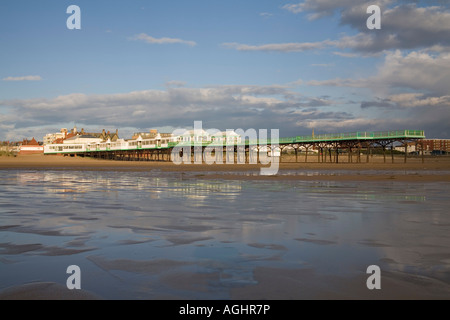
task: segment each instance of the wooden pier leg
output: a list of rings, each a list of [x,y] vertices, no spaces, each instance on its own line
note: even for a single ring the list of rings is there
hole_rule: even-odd
[[[391,148],[391,155],[392,163],[394,163],[394,153],[393,150],[394,152],[394,147],[392,143]]]
[[[362,146],[358,145],[358,152],[357,159],[358,163],[361,163],[361,147]]]
[[[369,157],[370,149],[370,145],[368,145],[367,148],[366,153],[367,151],[366,159],[366,163],[369,163]]]
[[[383,155],[384,163],[386,163],[386,151],[385,153],[386,149],[386,146],[383,145]]]
[[[338,146],[335,147],[335,151],[334,158],[335,158],[334,161],[336,163],[338,163],[339,150]]]
[[[422,163],[424,163],[424,145],[422,140],[421,143],[421,149],[422,159]]]
[[[305,159],[305,163],[309,162],[308,161],[308,151],[309,147],[307,147],[306,150]]]
[[[407,152],[408,154],[407,142],[405,142],[405,152],[404,163],[407,163]]]

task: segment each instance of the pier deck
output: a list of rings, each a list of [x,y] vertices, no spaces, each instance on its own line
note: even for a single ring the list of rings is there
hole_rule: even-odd
[[[297,161],[299,153],[305,153],[305,162],[307,162],[309,153],[317,153],[318,162],[339,162],[339,155],[345,152],[349,158],[349,162],[353,162],[353,156],[356,155],[356,162],[362,162],[361,157],[363,149],[366,155],[366,162],[369,162],[369,156],[374,148],[381,148],[386,162],[386,150],[390,147],[393,161],[393,149],[395,144],[403,146],[405,150],[405,163],[407,158],[407,143],[416,141],[416,145],[421,145],[421,140],[425,139],[425,134],[423,130],[395,130],[391,131],[353,132],[349,133],[323,134],[280,138],[273,141],[269,139],[259,140],[244,138],[241,142],[230,144],[212,141],[194,142],[171,142],[163,143],[159,142],[145,143],[141,141],[126,142],[121,144],[113,143],[102,143],[94,145],[62,145],[54,146],[50,145],[45,148],[45,154],[62,154],[72,156],[81,156],[119,160],[126,160],[171,161],[171,155],[175,148],[185,151],[189,150],[193,155],[200,147],[203,152],[207,147],[216,153],[231,151],[243,154],[247,162],[252,158],[250,153],[259,153],[264,151],[281,153],[287,149],[294,150]],[[423,145],[422,147],[422,162],[423,160]]]

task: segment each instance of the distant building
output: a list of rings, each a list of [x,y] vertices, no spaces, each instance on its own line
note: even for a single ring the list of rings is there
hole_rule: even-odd
[[[74,141],[78,141],[77,143],[83,143],[82,140],[91,139],[95,139],[96,143],[98,139],[100,143],[101,142],[110,140],[112,142],[116,142],[119,138],[118,129],[113,133],[104,129],[103,129],[101,133],[97,133],[85,132],[84,128],[79,131],[75,126],[69,133],[67,129],[63,128],[60,132],[56,133],[47,134],[44,138],[44,145],[55,144],[64,144],[66,140],[72,141],[69,143],[74,143]],[[77,138],[78,137],[85,137],[83,138]]]
[[[112,142],[116,142],[119,138],[118,129],[113,133],[112,133],[109,131],[106,132],[104,128],[101,133],[86,133],[83,128],[80,133],[82,135],[87,135],[102,139],[102,141],[106,141],[110,140]]]
[[[93,135],[85,134],[83,135],[78,135],[65,139],[64,138],[63,144],[83,144],[100,143],[104,141],[103,139]]]
[[[134,133],[131,140],[137,140],[140,136],[142,140],[147,139],[156,139],[157,137],[161,139],[164,138],[168,138],[172,137],[172,133],[159,133],[157,129],[152,129],[148,132],[142,132]]]
[[[44,153],[44,146],[40,145],[35,139],[36,138],[32,138],[31,140],[24,139],[21,144],[19,148],[19,155],[34,154],[39,154]]]
[[[448,154],[450,151],[450,139],[423,139],[417,146],[419,152],[423,151],[422,150],[422,145],[423,143],[423,148],[424,154]]]
[[[408,142],[407,145],[407,153],[415,153],[417,150],[417,142]],[[394,150],[401,152],[405,152],[405,147],[404,145],[394,146]]]
[[[63,128],[59,131],[61,132],[54,133],[50,133],[45,135],[43,139],[44,145],[52,144],[59,140],[64,140],[67,136],[68,132],[66,128]]]
[[[227,144],[232,145],[242,142],[242,137],[238,134],[232,130],[226,131],[221,131],[223,132],[218,131],[213,134],[205,130],[198,130],[192,129],[194,130],[186,130],[183,134],[178,136],[177,139],[180,142],[203,142],[210,143],[212,142],[225,145]]]

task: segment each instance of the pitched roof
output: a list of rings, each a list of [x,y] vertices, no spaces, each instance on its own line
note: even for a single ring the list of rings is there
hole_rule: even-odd
[[[35,139],[33,136],[32,140],[24,139],[22,143],[22,145],[31,145],[29,146],[35,145],[39,145],[39,144]]]

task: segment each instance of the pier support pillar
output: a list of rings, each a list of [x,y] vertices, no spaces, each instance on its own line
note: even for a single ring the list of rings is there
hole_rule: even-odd
[[[424,144],[422,140],[421,143],[421,151],[422,159],[422,163],[424,163]]]
[[[407,143],[405,140],[405,152],[404,163],[407,163],[407,154],[408,152]]]
[[[394,162],[394,147],[392,143],[391,148],[391,160],[393,164]]]

